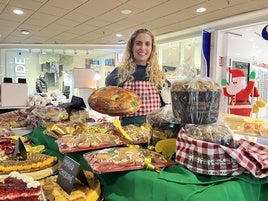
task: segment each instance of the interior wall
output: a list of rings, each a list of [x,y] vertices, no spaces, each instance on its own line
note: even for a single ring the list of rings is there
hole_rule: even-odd
[[[216,80],[219,84],[223,78],[229,79],[229,74],[227,70],[228,67],[232,67],[232,61],[236,61],[248,63],[250,64],[250,72],[255,70],[256,74],[255,84],[262,95],[257,99],[261,99],[268,102],[268,94],[266,93],[267,89],[268,81],[268,41],[262,38],[259,33],[260,29],[256,30],[253,28],[257,25],[253,24],[248,26],[230,28],[226,30],[221,30],[213,32],[214,39],[213,40],[212,57],[213,58],[211,65],[212,79]],[[268,111],[267,106],[265,108],[261,108],[259,113],[251,115],[254,117],[263,118],[268,118]],[[227,105],[228,99],[222,95],[221,106],[221,112],[228,112]],[[256,100],[252,98],[252,106]],[[256,63],[262,64],[259,67]]]

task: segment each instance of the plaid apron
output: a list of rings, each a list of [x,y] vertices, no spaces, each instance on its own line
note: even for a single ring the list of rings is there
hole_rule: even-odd
[[[136,81],[132,82],[126,82],[124,83],[123,88],[129,89],[133,91],[138,94],[140,98],[142,103],[140,109],[135,113],[128,116],[143,116],[148,114],[155,110],[159,109],[161,105],[160,96],[158,91],[156,87],[151,82],[147,81]]]

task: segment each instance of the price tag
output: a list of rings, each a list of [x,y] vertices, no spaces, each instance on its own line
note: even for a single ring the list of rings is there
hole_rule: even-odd
[[[12,155],[12,158],[14,161],[19,153],[22,157],[24,161],[25,160],[27,159],[27,152],[23,143],[19,137],[16,143],[14,151]]]
[[[85,102],[84,102],[83,98],[76,96],[72,96],[71,103],[76,107],[79,109],[84,108],[86,108]]]
[[[64,104],[60,107],[66,108],[64,109],[70,114],[73,109],[78,110],[82,110],[80,109],[86,108],[85,102],[84,102],[83,98],[75,96],[72,96],[71,102],[66,104]]]
[[[62,188],[66,193],[71,194],[75,180],[78,179],[83,183],[88,186],[89,185],[83,171],[82,170],[79,163],[78,163],[71,158],[65,155],[63,161],[63,162],[59,170],[59,173],[57,178],[57,182]]]

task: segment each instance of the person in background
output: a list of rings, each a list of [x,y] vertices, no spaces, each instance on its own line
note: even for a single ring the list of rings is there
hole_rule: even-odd
[[[36,92],[39,93],[46,93],[47,91],[47,85],[44,74],[42,74],[38,77],[40,78],[37,78],[36,83]]]
[[[133,114],[128,116],[120,117],[122,126],[133,124],[139,126],[146,122],[146,115],[159,108],[164,105],[163,99],[160,94],[162,89],[170,86],[170,82],[166,78],[158,62],[157,52],[155,38],[153,34],[149,30],[145,29],[138,29],[132,34],[127,43],[125,51],[123,60],[120,65],[113,70],[106,78],[105,82],[106,86],[117,86],[129,89],[133,91],[139,95],[141,99],[142,103],[140,108],[137,112]]]

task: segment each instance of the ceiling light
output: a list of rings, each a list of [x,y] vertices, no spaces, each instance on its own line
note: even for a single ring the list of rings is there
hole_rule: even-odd
[[[121,37],[124,36],[120,33],[117,33],[116,36],[117,37]]]
[[[119,41],[118,42],[118,43],[123,44],[127,43],[126,42],[125,40],[121,40]]]
[[[30,32],[26,30],[21,30],[21,34],[26,35],[28,35]]]
[[[245,31],[252,31],[254,29],[252,28],[246,28]]]
[[[15,9],[14,8],[13,13],[19,15],[23,15],[24,13],[24,11],[20,9]]]
[[[201,13],[206,11],[206,8],[202,7],[201,7],[197,9],[196,8],[196,12]]]
[[[127,15],[131,13],[133,11],[129,10],[125,9],[127,10],[121,10],[121,13]]]

